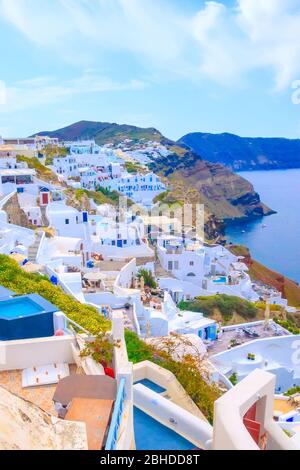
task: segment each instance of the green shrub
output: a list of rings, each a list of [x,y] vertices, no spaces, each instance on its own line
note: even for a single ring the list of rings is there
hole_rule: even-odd
[[[97,334],[94,341],[86,343],[85,349],[81,351],[80,355],[82,358],[87,357],[92,357],[96,363],[99,363],[103,365],[103,367],[108,367],[112,363],[114,347],[118,347],[118,343],[111,340],[104,331]]]
[[[282,320],[276,317],[274,317],[274,321],[281,326],[293,334],[296,335],[300,334],[300,329],[290,320]]]
[[[229,380],[234,386],[237,385],[238,381],[236,372],[235,374],[234,372],[229,378]]]
[[[97,334],[101,331],[107,331],[110,327],[110,322],[105,319],[94,307],[80,303],[71,296],[66,294],[61,288],[53,285],[46,276],[35,274],[26,273],[15,261],[4,255],[0,255],[0,285],[12,290],[18,294],[24,294],[37,293],[53,304],[69,318],[93,334]]]
[[[182,310],[188,310],[196,312],[200,312],[207,316],[212,316],[216,308],[218,309],[222,315],[225,321],[230,321],[235,311],[237,313],[246,319],[252,319],[256,317],[258,310],[254,304],[250,302],[235,296],[231,296],[223,294],[220,295],[196,297],[193,301],[183,301],[179,303],[179,308]]]
[[[157,288],[157,284],[154,277],[153,276],[152,272],[145,269],[140,269],[138,273],[138,278],[139,280],[143,277],[145,285],[152,289],[156,289]]]
[[[164,368],[172,372],[194,402],[212,424],[213,420],[214,402],[218,399],[221,393],[217,386],[208,383],[204,378],[202,373],[199,369],[195,360],[192,356],[187,356],[179,361],[175,361],[168,352],[160,350],[153,346],[147,344],[139,338],[134,332],[126,331],[125,336],[129,361],[135,363],[146,360],[151,361]]]
[[[101,193],[108,198],[114,203],[118,203],[118,202],[120,195],[117,191],[111,191],[107,189],[100,186],[99,188],[98,186],[96,193],[98,192]],[[93,198],[97,198],[97,196],[94,191],[86,191],[87,194],[91,193]],[[97,203],[96,199],[95,202]]]
[[[33,169],[35,170],[38,177],[39,178],[44,180],[45,181],[51,182],[58,183],[58,178],[55,173],[54,173],[48,168],[41,163],[37,157],[29,158],[31,157],[26,157],[21,155],[17,155],[17,162],[22,162],[27,163],[28,167],[28,168]]]
[[[153,357],[153,353],[152,348],[143,341],[139,339],[139,337],[133,332],[129,330],[126,330],[125,335],[127,350],[129,360],[135,364],[146,360],[152,361]]]
[[[300,393],[300,386],[296,386],[294,387],[293,387],[287,390],[284,394],[286,396],[291,396],[297,393]]]
[[[274,304],[270,304],[269,307],[271,312],[281,311],[282,307],[280,305]],[[261,301],[257,301],[259,302],[255,302],[255,306],[260,309],[263,310],[267,309],[266,308],[266,303]]]
[[[145,173],[145,168],[144,168],[140,165],[136,163],[130,162],[125,162],[125,167],[128,173],[133,174],[141,173]]]

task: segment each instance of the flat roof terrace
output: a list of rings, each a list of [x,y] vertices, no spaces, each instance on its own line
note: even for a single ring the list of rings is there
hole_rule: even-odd
[[[57,413],[54,406],[53,397],[57,387],[57,384],[45,385],[30,387],[22,388],[22,370],[13,370],[11,371],[0,371],[0,386],[4,388],[10,392],[18,396],[27,400],[43,409],[45,411],[57,417]],[[80,372],[75,364],[69,364],[70,375],[78,374]]]
[[[267,329],[265,329],[264,321],[262,323],[254,325],[244,324],[246,325],[240,324],[232,327],[232,329],[227,329],[223,330],[222,336],[218,340],[211,342],[208,348],[208,353],[210,356],[226,351],[230,348],[232,341],[236,341],[236,345],[240,345],[252,341],[256,339],[260,339],[272,337],[278,337],[279,334],[283,336],[289,335],[286,331],[278,325],[276,323],[276,330],[271,326]],[[252,330],[259,335],[257,338],[249,336],[242,331],[243,328],[247,328]],[[270,325],[274,324],[274,322],[270,322]]]

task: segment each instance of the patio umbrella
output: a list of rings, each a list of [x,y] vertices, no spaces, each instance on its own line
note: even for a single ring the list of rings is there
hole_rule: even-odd
[[[90,271],[92,272],[89,272],[84,275],[84,279],[85,279],[92,282],[97,282],[101,280],[105,279],[105,275],[103,273],[95,271]]]
[[[22,244],[20,243],[16,246],[15,247],[13,251],[16,253],[20,253],[19,254],[25,255],[27,250],[26,251],[26,247]]]
[[[18,253],[12,253],[14,254],[10,254],[9,257],[14,260],[18,263],[22,263],[25,259],[26,258],[25,256]]]
[[[42,267],[41,265],[30,262],[23,266],[24,271],[28,273],[37,273],[41,271]]]

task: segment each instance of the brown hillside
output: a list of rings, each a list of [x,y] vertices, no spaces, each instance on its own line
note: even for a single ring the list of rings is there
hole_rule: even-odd
[[[243,256],[245,257],[244,261],[249,269],[249,273],[252,279],[262,282],[271,286],[281,292],[284,298],[287,298],[290,306],[294,306],[300,309],[300,288],[299,284],[280,274],[268,268],[262,264],[258,262],[252,258],[249,250],[245,247],[236,245],[233,245],[228,247],[232,252],[238,256]]]

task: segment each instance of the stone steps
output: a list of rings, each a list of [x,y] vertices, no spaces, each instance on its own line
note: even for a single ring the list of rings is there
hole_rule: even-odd
[[[34,243],[28,249],[28,259],[29,261],[34,263],[36,262],[36,258],[40,244],[42,236],[41,232],[36,235],[36,239]]]

